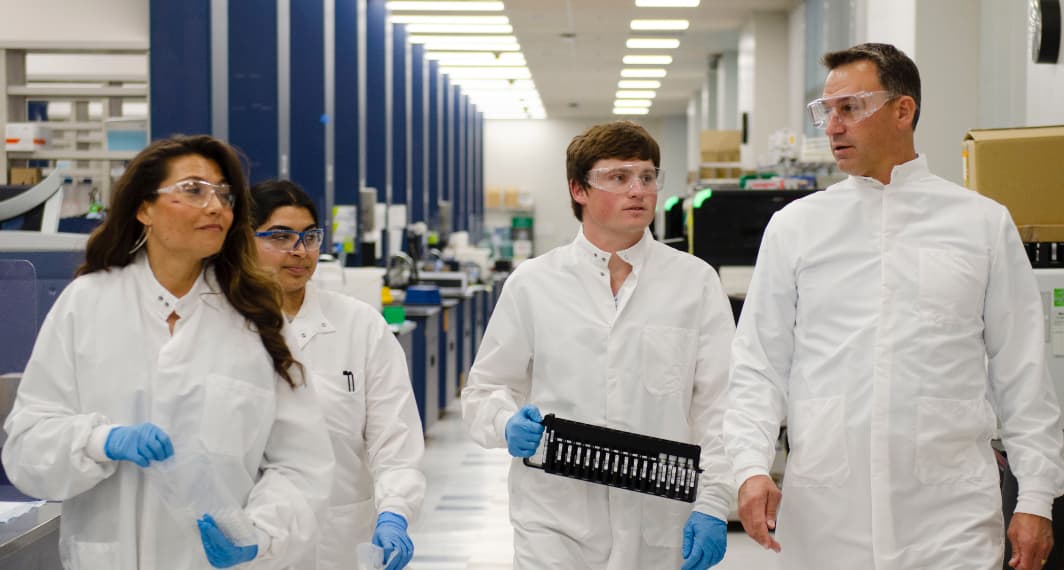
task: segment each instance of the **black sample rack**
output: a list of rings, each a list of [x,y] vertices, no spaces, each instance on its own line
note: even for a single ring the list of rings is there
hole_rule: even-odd
[[[662,497],[687,502],[694,502],[697,495],[700,467],[700,446],[558,418],[549,413],[542,421],[545,428],[542,441],[544,462],[540,465],[524,458],[525,465],[553,474]]]

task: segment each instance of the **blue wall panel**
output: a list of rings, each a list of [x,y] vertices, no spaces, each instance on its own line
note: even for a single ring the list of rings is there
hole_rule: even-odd
[[[442,184],[442,156],[441,133],[442,109],[441,101],[442,91],[441,85],[442,79],[439,70],[438,61],[429,61],[428,95],[429,106],[427,126],[428,136],[428,167],[429,171],[427,192],[428,196],[428,205],[427,220],[433,229],[438,229],[438,202],[441,198]]]
[[[323,122],[325,110],[324,59],[324,5],[319,1],[296,1],[291,3],[290,16],[290,52],[291,56],[290,87],[291,106],[290,111],[291,144],[290,149],[290,178],[305,189],[316,205],[320,215],[325,213],[325,126]]]
[[[409,218],[411,222],[426,221],[426,211],[427,201],[425,160],[427,151],[425,126],[427,97],[425,81],[426,73],[424,51],[424,44],[414,44],[411,49],[411,115],[409,119],[411,126],[411,193],[411,209]]]
[[[360,89],[365,87],[359,83],[359,54],[365,50],[364,21],[360,25],[359,18],[365,18],[365,0],[335,0],[335,55],[334,86],[335,90],[334,133],[334,204],[361,207],[359,189],[361,184],[360,151],[359,131],[361,118],[358,105]],[[360,250],[357,239],[354,251],[348,254],[346,262],[350,266],[360,265]],[[331,221],[331,212],[322,212],[326,222]]]
[[[150,78],[150,121],[152,139],[165,138],[173,134],[203,134],[211,132],[211,83],[210,0],[190,0],[179,2],[152,0],[150,4],[150,49],[149,56]]]
[[[410,157],[406,132],[407,126],[407,110],[410,105],[408,86],[408,62],[406,58],[406,33],[404,24],[393,24],[392,41],[392,190],[391,204],[408,204],[408,169]]]
[[[278,177],[278,106],[277,9],[276,0],[229,0],[229,123],[230,143],[244,152],[249,160],[251,181]]]
[[[386,189],[389,178],[388,166],[388,154],[392,151],[389,147],[388,116],[390,109],[387,62],[391,46],[387,42],[387,13],[385,0],[367,0],[366,77],[366,157],[367,161],[366,184],[377,189],[377,199],[379,203],[387,203]]]

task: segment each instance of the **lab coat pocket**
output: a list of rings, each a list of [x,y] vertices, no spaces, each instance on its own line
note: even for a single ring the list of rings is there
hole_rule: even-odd
[[[118,542],[95,542],[73,541],[71,570],[91,570],[121,568]]]
[[[996,476],[990,445],[996,423],[988,402],[984,398],[968,400],[922,397],[917,400],[915,435],[915,474],[920,482],[931,485],[964,482],[984,482]]]
[[[690,377],[694,361],[694,352],[696,339],[695,330],[666,326],[645,326],[642,333],[642,373],[644,386],[653,395],[666,395],[678,391],[684,384],[684,379]]]
[[[683,533],[683,528],[692,511],[692,507],[690,503],[683,502],[650,496],[642,496],[642,532],[644,541],[650,546],[676,548],[682,547]]]
[[[316,373],[315,375],[322,384],[315,386],[330,433],[341,437],[361,438],[365,424],[366,410],[365,376],[363,371],[353,371],[351,377],[340,373]]]
[[[200,438],[206,450],[211,453],[241,458],[252,448],[266,426],[268,417],[272,417],[272,392],[243,381],[212,373],[205,379],[205,398],[202,417]]]
[[[918,311],[933,322],[942,323],[964,321],[981,318],[983,308],[989,264],[987,255],[982,255],[935,249],[921,248],[919,254],[918,299]]]
[[[799,487],[832,487],[842,485],[850,477],[846,436],[845,399],[840,396],[795,401],[787,420],[787,427],[790,447],[784,485]]]

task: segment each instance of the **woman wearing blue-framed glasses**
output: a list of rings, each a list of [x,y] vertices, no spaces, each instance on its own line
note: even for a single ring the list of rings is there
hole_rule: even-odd
[[[419,467],[424,448],[422,432],[404,352],[379,311],[360,300],[318,288],[309,281],[316,268],[323,235],[314,201],[297,185],[284,179],[257,183],[252,189],[252,214],[260,267],[275,277],[283,292],[283,307],[312,375],[330,433],[337,464],[327,519],[316,552],[307,565],[318,569],[348,567],[356,557],[357,544],[370,541],[383,548],[388,570],[402,569],[413,556],[413,545],[406,530],[409,521],[418,514],[425,494],[425,478]]]

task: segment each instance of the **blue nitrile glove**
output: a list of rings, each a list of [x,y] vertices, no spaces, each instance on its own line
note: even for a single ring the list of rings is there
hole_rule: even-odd
[[[407,520],[402,516],[387,510],[378,515],[375,531],[372,538],[372,543],[383,549],[384,559],[387,563],[386,570],[398,570],[405,567],[412,559],[414,548],[413,544],[407,532]]]
[[[228,539],[209,514],[205,514],[202,519],[196,520],[200,531],[202,544],[210,565],[216,568],[226,568],[253,560],[257,555],[258,545],[237,546]]]
[[[162,429],[152,423],[142,423],[131,426],[119,426],[112,429],[109,433],[105,442],[104,449],[106,456],[113,460],[124,460],[133,462],[142,467],[147,467],[151,461],[162,461],[173,455],[173,446],[169,437]]]
[[[719,519],[694,510],[690,516],[683,529],[682,551],[684,562],[681,570],[702,570],[712,567],[721,561],[725,554],[727,543],[727,523]]]
[[[534,455],[544,431],[541,413],[535,405],[528,404],[524,406],[508,420],[505,429],[505,437],[509,453],[514,457],[523,458]]]

